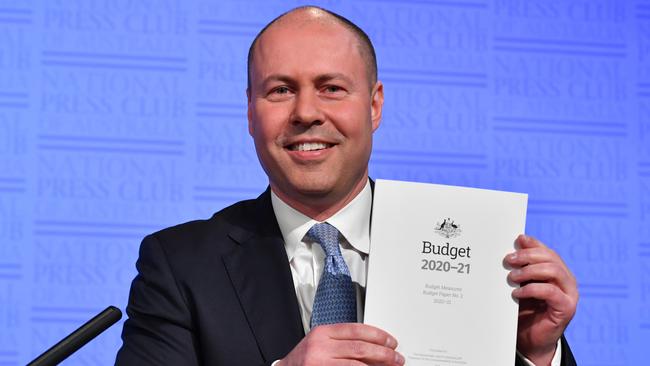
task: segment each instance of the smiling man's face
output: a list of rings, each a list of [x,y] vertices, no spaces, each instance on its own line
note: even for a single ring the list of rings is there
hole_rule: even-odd
[[[268,177],[273,191],[287,203],[305,213],[305,204],[318,212],[335,208],[334,213],[359,193],[367,181],[369,159],[372,147],[372,134],[379,125],[383,100],[383,89],[380,82],[371,85],[358,41],[352,32],[340,24],[330,20],[313,20],[320,14],[307,12],[303,14],[291,14],[280,22],[274,24],[260,37],[254,50],[248,108],[249,130],[254,140],[258,157]]]

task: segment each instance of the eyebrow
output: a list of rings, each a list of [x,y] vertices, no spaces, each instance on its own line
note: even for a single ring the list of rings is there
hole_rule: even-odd
[[[351,79],[347,76],[341,73],[329,73],[321,75],[320,75],[316,78],[316,82],[319,84],[332,80],[338,79],[342,80],[347,83],[351,84],[353,83]]]
[[[286,75],[280,74],[272,74],[266,78],[262,81],[262,85],[266,86],[268,83],[272,82],[279,81],[287,83],[292,83],[294,82],[292,78]]]
[[[350,78],[342,73],[325,73],[317,76],[314,80],[316,84],[321,84],[329,81],[338,79],[342,80],[347,83],[351,84],[354,82]],[[287,75],[281,74],[272,74],[263,80],[262,85],[266,87],[269,83],[278,81],[289,84],[294,84],[296,83],[295,79]]]

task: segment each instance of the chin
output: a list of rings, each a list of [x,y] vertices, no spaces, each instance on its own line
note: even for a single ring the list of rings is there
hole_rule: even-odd
[[[299,185],[295,187],[295,191],[303,195],[308,196],[327,196],[334,188],[326,184],[322,184],[317,184]]]
[[[331,179],[333,177],[320,175],[311,177],[313,176],[302,177],[289,182],[288,186],[290,190],[305,196],[324,196],[329,194],[334,191],[336,186],[335,181]]]

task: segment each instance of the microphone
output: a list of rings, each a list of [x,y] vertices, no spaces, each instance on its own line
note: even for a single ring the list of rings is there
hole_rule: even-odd
[[[27,366],[45,366],[56,365],[68,357],[73,353],[121,319],[122,313],[117,307],[109,306],[90,320],[28,364]]]

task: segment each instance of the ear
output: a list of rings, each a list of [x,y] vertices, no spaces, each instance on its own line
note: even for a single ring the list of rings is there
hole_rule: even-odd
[[[372,127],[373,133],[379,126],[381,121],[382,113],[384,98],[383,85],[381,81],[377,81],[374,86],[371,93],[371,115]]]
[[[254,131],[252,121],[252,103],[250,87],[246,89],[247,101],[247,111],[248,127],[249,133],[252,137]]]

